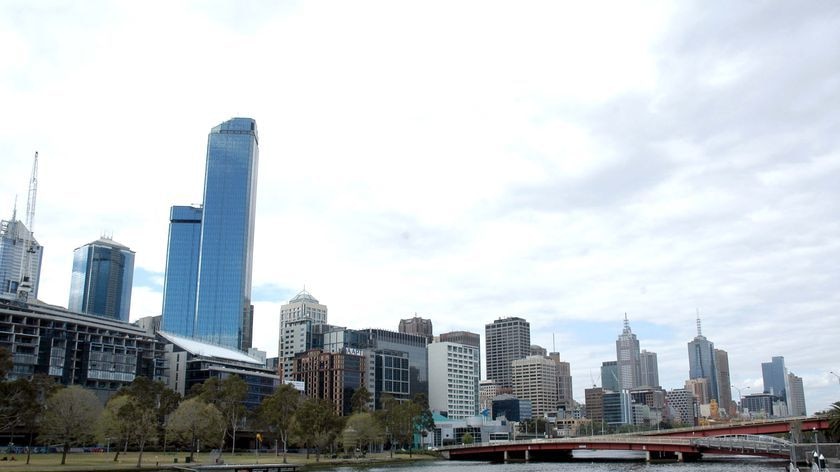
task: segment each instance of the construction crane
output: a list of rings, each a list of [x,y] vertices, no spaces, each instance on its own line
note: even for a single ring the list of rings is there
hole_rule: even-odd
[[[24,235],[24,250],[22,255],[20,280],[17,290],[17,296],[20,301],[27,302],[34,289],[33,282],[33,269],[36,250],[35,243],[33,235],[34,231],[34,220],[37,191],[38,152],[36,150],[34,158],[31,179],[30,179],[27,202],[26,219],[25,225],[27,229]]]

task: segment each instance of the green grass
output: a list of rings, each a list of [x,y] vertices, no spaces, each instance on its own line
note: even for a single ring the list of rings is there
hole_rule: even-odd
[[[17,455],[0,454],[0,459],[14,457],[15,461],[0,461],[0,471],[64,471],[68,472],[85,471],[106,471],[137,470],[138,452],[121,453],[118,462],[113,461],[115,453],[68,453],[65,466],[60,465],[61,454],[32,454],[29,466],[26,462],[26,454]],[[190,453],[163,453],[151,451],[143,454],[142,470],[157,470],[175,466],[174,459],[178,459],[177,465],[185,465],[185,459]],[[352,459],[331,459],[322,455],[320,464],[356,464],[376,462],[409,461],[408,454],[398,454],[391,459],[389,453],[368,454],[366,458]],[[252,453],[232,455],[228,453],[222,455],[222,459],[229,464],[269,464],[282,462],[282,454],[276,457],[273,452],[268,454],[262,453],[258,456]],[[315,454],[310,454],[308,461],[304,453],[288,454],[288,463],[302,465],[315,464]],[[199,464],[208,464],[213,463],[209,453],[199,453],[194,455],[194,463]],[[427,455],[415,454],[410,460],[426,460],[433,458]]]

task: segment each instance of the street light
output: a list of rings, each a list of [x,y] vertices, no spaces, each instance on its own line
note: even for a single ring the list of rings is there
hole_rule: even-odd
[[[840,384],[840,375],[839,375],[836,373],[832,371],[828,372],[833,375],[838,379],[838,383]]]
[[[741,388],[733,385],[730,387],[733,388],[737,390],[739,395],[739,399],[738,406],[741,413],[743,413],[742,396],[742,388],[744,389],[748,389],[751,387],[749,386],[745,386]]]

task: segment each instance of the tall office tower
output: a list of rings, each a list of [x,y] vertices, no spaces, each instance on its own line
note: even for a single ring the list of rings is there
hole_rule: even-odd
[[[592,387],[594,388],[585,389],[585,397],[586,417],[594,423],[602,423],[604,419],[603,400],[605,392],[603,388],[599,387]],[[603,424],[601,426],[603,431]]]
[[[736,406],[732,400],[730,373],[727,351],[719,349],[714,349],[715,363],[717,370],[719,397],[718,401],[721,409],[726,412],[727,416],[734,416],[736,412]]]
[[[258,135],[255,120],[248,118],[234,118],[213,128],[208,137],[202,220],[195,321],[193,327],[193,337],[209,343],[243,350],[247,350],[251,333],[246,333],[251,311],[251,283],[258,161]]]
[[[452,419],[462,419],[476,416],[479,412],[479,382],[481,373],[478,347],[448,342],[436,342],[428,345],[428,362],[430,366],[428,383],[429,393],[428,397],[430,409],[448,413],[448,417]]]
[[[788,389],[787,393],[788,399],[788,411],[791,416],[806,416],[807,414],[805,401],[803,381],[801,377],[799,377],[792,373],[788,373]]]
[[[512,388],[511,371],[511,361],[527,357],[530,353],[530,324],[522,318],[514,317],[507,317],[485,325],[485,336],[487,365],[486,372],[488,380],[495,380],[499,388]]]
[[[418,335],[426,337],[428,342],[432,342],[433,338],[433,332],[432,321],[429,319],[425,319],[415,315],[414,317],[406,319],[401,319],[398,326],[398,332],[408,334]]]
[[[640,354],[641,377],[640,386],[653,387],[658,387],[659,385],[658,365],[657,354],[653,352],[642,350]]]
[[[11,220],[3,220],[0,224],[0,294],[7,294],[11,296],[16,296],[19,282],[22,280],[24,268],[22,266],[25,262],[24,257],[27,251],[25,247],[27,238],[31,238],[31,253],[32,287],[31,298],[37,298],[42,257],[43,253],[43,248],[34,238],[23,222],[17,219],[16,211]]]
[[[564,409],[567,414],[570,414],[574,408],[573,389],[572,378],[570,370],[570,363],[561,360],[558,352],[551,352],[548,357],[554,361],[556,366],[557,372],[558,406]]]
[[[714,398],[720,405],[720,397],[718,383],[718,376],[714,352],[714,344],[702,335],[701,322],[698,314],[696,322],[697,324],[697,335],[693,340],[688,343],[689,367],[689,379],[696,379],[705,378],[708,382],[708,389],[705,393],[704,397],[710,400]]]
[[[709,396],[709,381],[705,378],[698,378],[694,379],[690,379],[685,382],[685,390],[691,391],[699,404],[705,405],[710,403],[711,399]]]
[[[626,313],[625,315],[623,332],[616,341],[616,347],[619,385],[621,390],[628,390],[639,386],[641,382],[641,367],[639,342],[635,334],[632,333]]]
[[[75,249],[68,310],[116,319],[127,322],[129,318],[135,254],[129,248],[105,237]]]
[[[775,356],[771,358],[771,362],[762,363],[762,372],[764,389],[764,393],[769,393],[785,401],[787,400],[786,392],[787,370],[785,367],[784,357],[780,356]]]
[[[185,337],[193,337],[195,322],[195,308],[198,277],[202,208],[190,206],[172,206],[170,213],[170,221],[164,286],[161,331]]]
[[[556,413],[558,405],[557,384],[557,367],[554,361],[544,356],[530,356],[511,361],[513,390],[515,396],[520,399],[530,400],[532,405],[532,414],[539,417],[549,413]]]
[[[617,361],[603,361],[601,368],[601,386],[606,391],[619,391],[621,387],[620,386],[618,366]]]
[[[280,311],[280,324],[278,354],[279,373],[284,380],[292,380],[292,371],[295,364],[295,356],[315,347],[312,341],[313,326],[326,324],[328,310],[326,305],[321,304],[307,290],[302,290],[286,304],[282,305]]]
[[[366,356],[346,353],[340,353],[324,352],[318,349],[313,349],[296,355],[293,365],[293,374],[292,379],[304,383],[304,392],[307,397],[326,400],[333,404],[335,412],[343,417],[352,414],[352,396],[359,387],[366,386]]]

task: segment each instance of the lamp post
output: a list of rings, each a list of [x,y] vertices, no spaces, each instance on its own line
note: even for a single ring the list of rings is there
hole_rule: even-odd
[[[746,386],[740,388],[736,386],[732,385],[731,388],[737,389],[739,396],[738,408],[741,413],[742,414],[738,416],[742,416],[743,412],[742,397],[742,388],[744,389],[748,389],[751,387],[747,386]]]
[[[838,380],[838,384],[840,384],[840,375],[832,371],[829,372],[829,373],[835,376]]]

